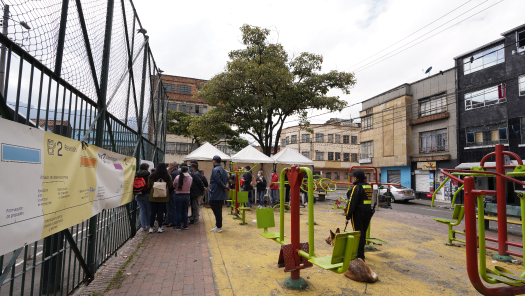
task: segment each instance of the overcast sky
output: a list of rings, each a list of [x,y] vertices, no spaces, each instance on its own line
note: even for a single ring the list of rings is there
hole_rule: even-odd
[[[425,77],[423,71],[432,66],[431,74],[453,67],[453,57],[457,56],[499,38],[501,33],[525,23],[525,0],[364,0],[330,1],[205,1],[155,0],[153,6],[151,0],[134,0],[135,5],[143,25],[148,31],[152,50],[158,65],[166,74],[204,79],[209,79],[224,70],[229,51],[242,48],[240,28],[244,23],[272,29],[271,39],[279,42],[291,53],[308,52],[324,55],[323,71],[337,70],[355,72],[357,83],[350,95],[341,95],[342,99],[351,104],[360,102],[404,83],[410,83]],[[331,117],[357,117],[361,106],[358,104],[339,113],[312,118],[312,123],[323,123]],[[371,62],[378,63],[365,69],[358,69]],[[311,116],[327,111],[310,111]],[[391,57],[385,60],[384,54]],[[286,125],[295,125],[295,121]]]

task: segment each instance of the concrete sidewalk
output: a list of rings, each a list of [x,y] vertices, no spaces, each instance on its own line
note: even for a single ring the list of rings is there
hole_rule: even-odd
[[[190,225],[190,230],[175,231],[171,228],[166,228],[164,233],[157,233],[149,234],[141,231],[118,252],[119,257],[111,259],[107,266],[99,270],[95,279],[90,285],[75,295],[124,295],[128,296],[141,295],[202,295],[209,296],[216,295],[204,224],[202,223],[195,225]]]

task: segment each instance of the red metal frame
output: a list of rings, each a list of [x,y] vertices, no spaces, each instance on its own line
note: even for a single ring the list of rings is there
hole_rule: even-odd
[[[352,172],[354,168],[359,169],[363,168],[368,169],[373,169],[374,171],[375,179],[376,181],[374,182],[368,182],[369,184],[374,185],[380,185],[397,186],[401,186],[401,184],[393,183],[382,183],[378,182],[379,179],[378,178],[377,168],[373,166],[352,166],[349,170],[349,174],[352,173]],[[343,185],[353,185],[353,182],[349,181],[351,182],[334,182],[332,183]]]

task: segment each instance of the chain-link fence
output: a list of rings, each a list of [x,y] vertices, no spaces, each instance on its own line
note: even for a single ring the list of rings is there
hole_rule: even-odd
[[[101,147],[122,154],[157,163],[164,161],[167,103],[168,99],[160,78],[161,72],[155,62],[148,43],[147,30],[142,26],[131,0],[0,0],[2,9],[0,44],[0,117]],[[12,253],[0,256],[0,295],[67,295],[92,278],[99,267],[123,244],[136,233],[138,221],[136,203],[132,203],[103,212],[82,223],[36,242],[25,245]]]

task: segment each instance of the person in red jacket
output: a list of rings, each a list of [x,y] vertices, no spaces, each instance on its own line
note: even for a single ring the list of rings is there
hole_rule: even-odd
[[[271,183],[270,187],[271,191],[271,194],[272,202],[274,205],[278,203],[277,194],[277,192],[279,188],[279,184],[276,183],[274,183],[279,181],[279,178],[275,170],[272,170]]]

